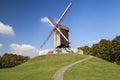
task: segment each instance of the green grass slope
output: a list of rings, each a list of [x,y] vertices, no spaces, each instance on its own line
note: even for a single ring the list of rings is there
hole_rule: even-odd
[[[112,63],[110,63],[104,60],[97,58],[95,58],[95,57],[91,59],[83,62],[81,63],[79,63],[72,67],[67,70],[64,75],[64,80],[119,80],[120,78],[120,66]]]
[[[74,62],[84,58],[88,57],[88,56],[77,54],[58,54],[54,55],[49,55],[39,56],[30,60],[27,62],[23,64],[13,68],[4,69],[0,69],[0,80],[51,80],[51,78],[55,72],[57,70],[66,65]]]

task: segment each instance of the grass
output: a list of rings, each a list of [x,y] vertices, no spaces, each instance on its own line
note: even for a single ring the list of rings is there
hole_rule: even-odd
[[[79,63],[72,67],[67,70],[64,75],[64,80],[119,80],[120,78],[120,66],[112,63],[110,63],[104,60],[97,58],[95,58],[95,57],[91,59],[83,62],[81,63]]]
[[[12,68],[2,69],[0,69],[0,80],[51,80],[52,77],[55,72],[56,71],[62,67],[69,64],[82,59],[87,57],[89,56],[77,54],[58,54],[54,55],[50,54],[52,55],[37,56],[39,57],[34,58],[23,64]],[[117,64],[110,63],[104,60],[95,57],[91,59],[83,62],[81,63],[79,63],[68,69],[64,76],[64,80],[119,80],[120,76],[120,66],[116,65]]]
[[[14,67],[15,68],[0,69],[0,80],[51,80],[52,77],[56,70],[57,70],[66,65],[74,62],[84,58],[88,57],[88,56],[77,54],[58,54],[54,55],[49,55],[39,56],[30,60],[27,62],[21,65]]]

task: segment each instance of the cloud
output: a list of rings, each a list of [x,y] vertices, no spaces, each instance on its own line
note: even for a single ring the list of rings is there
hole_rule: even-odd
[[[4,23],[0,22],[0,34],[13,35],[15,35],[14,30],[13,30],[12,26],[6,25]]]
[[[33,56],[38,56],[39,52],[34,46],[28,44],[24,44],[20,45],[15,43],[12,43],[10,46],[10,47],[15,54],[20,54],[26,56],[35,57]]]
[[[43,23],[48,23],[48,18],[46,17],[44,17],[39,20]]]
[[[89,41],[89,43],[94,44],[99,42],[101,40],[99,39],[97,40]]]
[[[0,43],[0,48],[4,47],[2,46],[4,45]]]

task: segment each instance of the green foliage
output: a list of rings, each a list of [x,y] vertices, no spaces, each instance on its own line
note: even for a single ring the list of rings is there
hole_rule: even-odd
[[[109,60],[110,62],[111,58],[111,49],[112,45],[111,47],[111,42],[112,41],[103,39],[101,40],[100,41],[100,42],[96,44],[95,43],[92,47],[92,55],[102,58],[106,60]]]
[[[12,54],[5,53],[1,58],[0,56],[0,68],[8,68],[13,67],[22,63],[27,62],[25,61],[29,60],[29,57],[28,56],[24,56],[20,55]]]
[[[92,51],[90,47],[88,46],[81,46],[83,47],[79,47],[78,49],[83,51],[83,53],[88,55],[91,54]]]
[[[107,60],[111,62],[116,62],[114,63],[120,64],[120,36],[116,36],[113,40],[108,40],[104,39],[100,40],[101,41],[95,44],[93,44],[91,48],[88,46],[79,47],[78,49],[79,49],[83,50],[84,54],[87,54],[99,57],[100,58]]]
[[[77,54],[58,54],[54,55],[56,54],[52,55],[53,54],[49,55],[51,54],[48,55],[38,56],[38,57],[31,59],[30,60],[26,62],[21,65],[17,66],[13,68],[5,69],[0,69],[0,80],[51,80],[52,77],[55,72],[62,67],[69,64],[74,62],[85,58],[89,56]]]
[[[0,68],[2,68],[2,63],[1,65],[2,59],[0,55]]]
[[[119,76],[120,70],[120,66],[116,65],[112,63],[110,63],[105,60],[100,59],[95,57],[92,58],[92,59],[85,61],[81,63],[79,63],[72,67],[67,70],[64,75],[64,80],[119,80],[120,78],[120,74]]]
[[[113,56],[112,55],[113,61],[116,61],[119,65],[120,63],[120,36],[115,36],[117,37],[113,39],[112,42],[112,54]]]
[[[92,55],[95,56],[102,58],[111,62],[117,62],[115,63],[120,64],[120,36],[116,36],[113,40],[109,41],[111,40],[106,40],[104,39],[100,40],[100,42],[96,44],[93,44],[92,49]]]

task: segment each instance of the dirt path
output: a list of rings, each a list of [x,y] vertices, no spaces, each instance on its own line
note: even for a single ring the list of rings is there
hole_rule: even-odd
[[[89,56],[89,57],[75,62],[64,67],[55,72],[55,73],[52,78],[52,80],[63,80],[64,72],[69,68],[76,64],[87,60],[92,58],[94,56]]]

